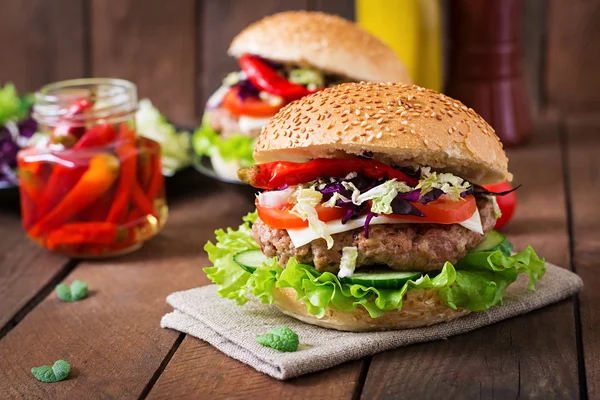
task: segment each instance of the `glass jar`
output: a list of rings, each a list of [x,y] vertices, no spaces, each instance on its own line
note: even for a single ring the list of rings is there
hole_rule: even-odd
[[[125,80],[93,78],[62,81],[45,86],[36,93],[33,114],[39,125],[39,131],[48,134],[49,140],[47,144],[22,150],[18,155],[22,224],[29,237],[46,248],[75,257],[96,257],[111,256],[136,250],[145,241],[157,234],[164,224],[167,217],[163,176],[161,170],[160,146],[154,141],[136,136],[135,113],[137,106],[137,92],[134,84]]]

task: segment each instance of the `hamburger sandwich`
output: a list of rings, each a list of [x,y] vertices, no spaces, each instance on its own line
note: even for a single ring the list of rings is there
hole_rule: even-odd
[[[199,157],[210,157],[212,166],[216,173],[224,179],[237,180],[237,168],[254,164],[252,153],[255,141],[261,129],[279,109],[292,101],[338,83],[354,81],[385,81],[411,83],[403,64],[391,48],[353,23],[340,17],[317,12],[292,11],[275,14],[250,25],[234,38],[228,51],[229,55],[236,58],[241,69],[226,76],[222,85],[208,100],[202,124],[193,137],[194,150]]]
[[[545,263],[530,246],[515,254],[511,243],[493,228],[499,213],[495,198],[508,193],[491,193],[479,185],[511,180],[507,157],[495,132],[479,115],[456,100],[430,90],[404,84],[360,82],[343,84],[329,88],[290,104],[277,113],[260,133],[254,152],[257,165],[239,170],[241,180],[262,190],[255,200],[257,210],[244,218],[244,223],[236,230],[216,231],[217,243],[208,242],[205,248],[214,266],[205,269],[206,274],[218,287],[218,294],[242,304],[251,296],[275,305],[284,313],[311,324],[340,330],[359,331],[412,328],[444,322],[501,305],[505,289],[523,273],[528,275],[530,290],[545,273]]]

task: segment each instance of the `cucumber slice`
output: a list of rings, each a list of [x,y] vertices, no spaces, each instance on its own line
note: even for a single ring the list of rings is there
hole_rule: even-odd
[[[470,251],[473,252],[490,252],[500,250],[504,256],[509,256],[512,254],[513,248],[512,244],[505,236],[495,230],[491,230],[487,235],[483,242]]]
[[[234,255],[233,259],[241,268],[250,273],[254,273],[257,267],[261,266],[265,263],[271,263],[271,259],[266,256],[259,250],[246,250],[248,251],[243,251]]]
[[[399,289],[409,280],[416,280],[422,276],[423,272],[405,272],[383,271],[371,271],[367,272],[359,272],[355,273],[350,277],[342,278],[343,283],[358,284],[369,287],[373,287],[381,289]]]

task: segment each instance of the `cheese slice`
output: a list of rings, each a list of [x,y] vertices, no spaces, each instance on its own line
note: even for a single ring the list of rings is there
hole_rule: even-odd
[[[241,133],[249,133],[253,131],[261,129],[265,125],[267,124],[270,118],[256,118],[245,116],[240,116],[238,120],[239,129]]]
[[[345,224],[341,224],[341,219],[333,220],[325,223],[327,231],[331,235],[348,231],[363,227],[366,219],[366,215],[359,218],[350,220]],[[308,227],[300,229],[286,229],[294,246],[297,248],[313,241],[320,237],[316,232]],[[381,224],[400,224],[427,223],[426,221],[421,222],[410,220],[404,220],[400,218],[392,218],[384,216],[379,216],[371,219],[369,226]],[[483,234],[480,215],[477,208],[472,217],[458,224],[468,229],[478,233]]]

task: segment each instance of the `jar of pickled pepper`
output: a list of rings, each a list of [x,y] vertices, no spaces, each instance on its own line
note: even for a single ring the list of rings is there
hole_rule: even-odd
[[[163,176],[161,170],[160,147],[155,141],[136,136],[135,113],[137,105],[137,92],[134,84],[125,80],[92,78],[63,81],[45,86],[36,93],[33,114],[41,131],[50,135],[46,146],[23,149],[18,155],[22,224],[29,237],[46,248],[75,257],[98,257],[118,255],[136,250],[147,240],[157,234],[164,224],[167,217]]]

